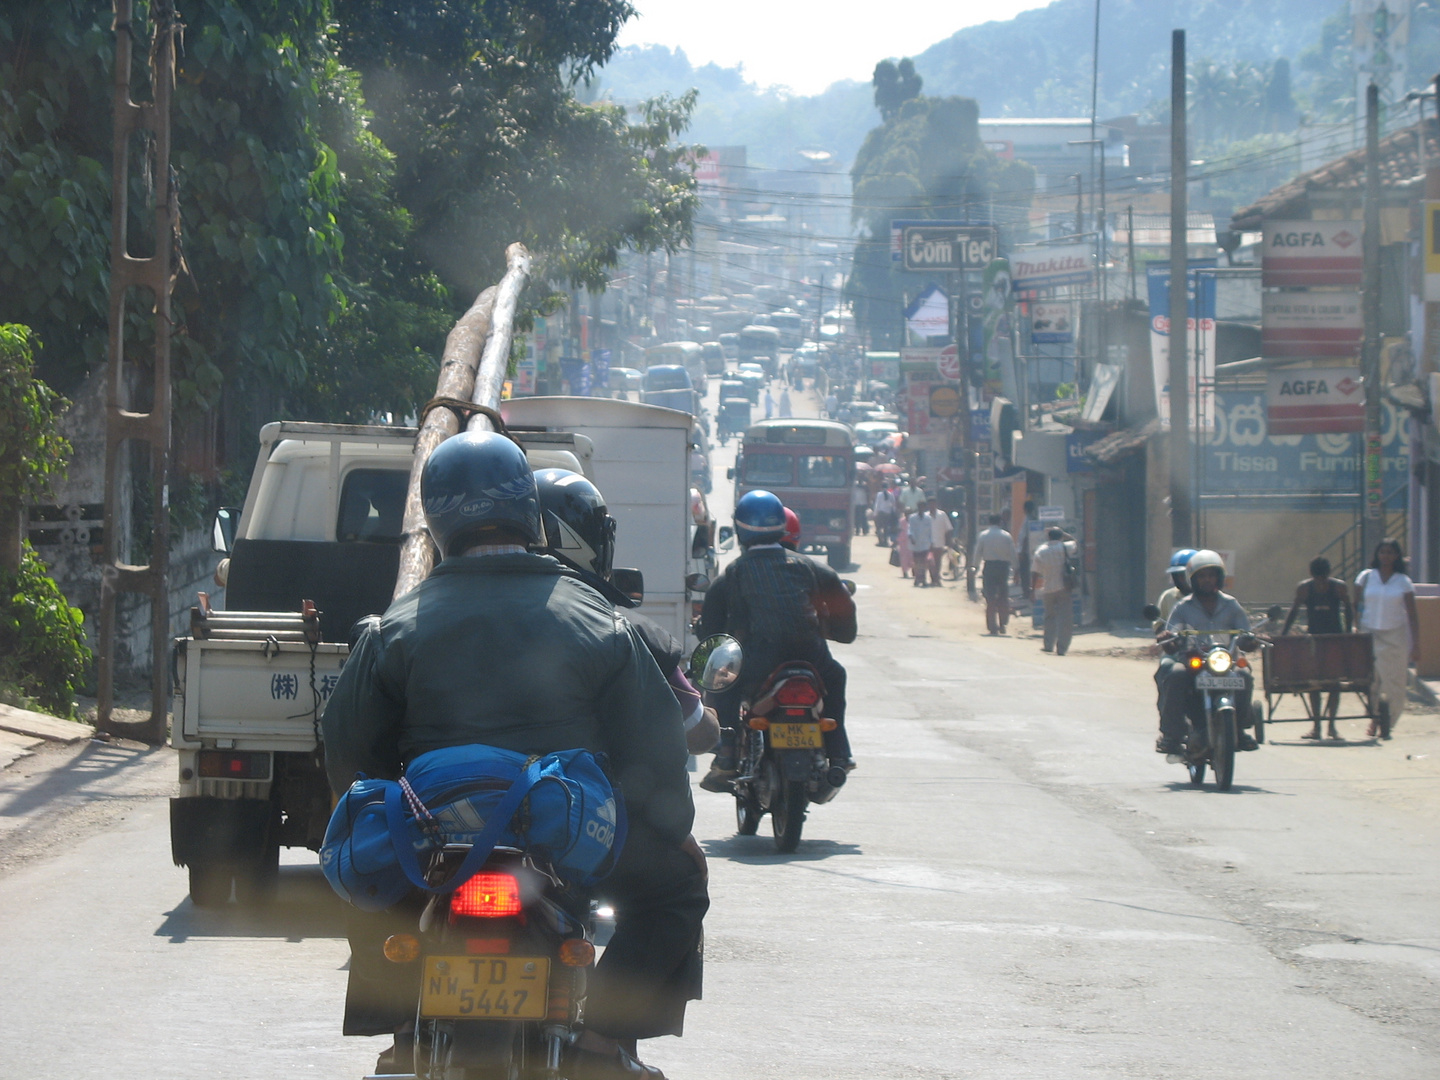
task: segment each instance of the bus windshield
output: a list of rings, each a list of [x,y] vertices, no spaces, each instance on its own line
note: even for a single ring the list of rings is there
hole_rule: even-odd
[[[844,488],[848,482],[848,467],[847,458],[827,455],[807,455],[798,458],[799,468],[798,486],[821,488]]]
[[[788,454],[761,453],[763,454],[747,454],[744,459],[743,478],[744,483],[766,486],[785,486],[793,484],[793,458]]]

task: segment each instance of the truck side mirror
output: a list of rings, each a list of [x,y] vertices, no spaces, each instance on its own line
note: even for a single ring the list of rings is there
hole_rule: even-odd
[[[735,535],[732,527],[728,526],[721,526],[718,531],[719,547],[720,551],[728,551],[733,548]]]
[[[687,575],[685,579],[685,584],[688,591],[699,593],[707,591],[710,583],[709,579],[705,574],[697,572]]]
[[[728,467],[726,473],[727,479],[733,480],[735,476],[735,469],[732,467]]]
[[[217,510],[212,527],[212,550],[228,555],[232,551],[236,538],[240,509],[233,507],[222,507]]]
[[[644,591],[643,574],[641,570],[633,568],[613,568],[610,579],[612,585],[623,594],[638,605],[643,603]]]

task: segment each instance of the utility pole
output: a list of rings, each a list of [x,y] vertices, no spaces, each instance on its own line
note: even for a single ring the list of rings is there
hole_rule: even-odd
[[[1137,296],[1134,232],[1134,217],[1133,204],[1127,206],[1127,264],[1129,272],[1129,299],[1133,301]]]
[[[1170,430],[1169,457],[1172,543],[1175,548],[1190,547],[1194,532],[1191,509],[1191,455],[1189,435],[1188,295],[1187,202],[1186,66],[1184,29],[1173,31],[1171,96],[1172,110],[1171,168],[1170,310],[1168,367]]]
[[[1440,304],[1425,296],[1423,336],[1420,353],[1420,370],[1426,374],[1440,370]],[[1427,526],[1423,531],[1426,541],[1422,569],[1426,580],[1434,580],[1440,569],[1432,556],[1437,548],[1437,535],[1428,525],[1440,510],[1440,499],[1433,494],[1436,490],[1437,467],[1427,457],[1425,477],[1427,484]],[[1440,200],[1440,161],[1427,154],[1423,98],[1420,103],[1419,156],[1425,167],[1425,199]],[[1440,131],[1440,75],[1436,75],[1432,84],[1437,126]]]
[[[1362,303],[1364,327],[1361,366],[1365,397],[1365,426],[1363,456],[1362,557],[1368,555],[1384,536],[1383,497],[1383,469],[1381,453],[1380,302],[1379,88],[1372,80],[1366,88],[1366,155],[1365,174]]]
[[[171,325],[172,257],[177,245],[178,195],[171,178],[170,108],[174,74],[175,39],[182,29],[172,1],[160,0],[148,9],[153,39],[149,60],[153,102],[138,104],[130,96],[134,34],[131,0],[114,0],[115,56],[113,98],[112,228],[109,303],[104,529],[97,662],[97,728],[157,744],[165,740],[169,695],[170,598],[169,589],[169,478],[171,451]],[[118,621],[117,600],[121,592],[149,594],[151,613],[151,716],[140,725],[116,725],[112,720]],[[146,566],[122,562],[126,547],[119,507],[128,457],[125,442],[148,448],[151,490],[150,550]],[[149,412],[134,411],[125,373],[126,296],[131,287],[148,290],[152,297],[153,357]],[[152,141],[153,211],[153,255],[139,259],[129,254],[128,211],[129,174],[132,136],[147,132]]]

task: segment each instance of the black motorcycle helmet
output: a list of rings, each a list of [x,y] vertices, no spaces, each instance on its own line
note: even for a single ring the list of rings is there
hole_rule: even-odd
[[[541,544],[543,537],[535,478],[523,450],[510,439],[492,432],[463,432],[444,441],[430,454],[421,477],[421,497],[428,527],[443,557],[457,556],[475,544],[486,542],[485,533],[503,528],[515,531],[529,544]]]
[[[601,578],[608,578],[612,568],[616,523],[608,513],[603,497],[596,487],[582,475],[563,468],[544,468],[534,474],[539,496],[544,534],[544,552],[578,569],[592,573]]]

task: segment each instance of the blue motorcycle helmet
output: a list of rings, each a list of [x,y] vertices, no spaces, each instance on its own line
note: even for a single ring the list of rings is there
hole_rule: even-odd
[[[757,490],[746,493],[736,504],[734,515],[737,537],[742,547],[757,543],[779,543],[782,539],[786,529],[785,507],[779,498],[769,491]]]
[[[491,432],[463,432],[444,441],[430,454],[421,476],[421,499],[428,527],[443,558],[461,554],[475,544],[486,542],[485,534],[503,528],[519,534],[527,544],[541,544],[544,538],[537,487],[533,472],[523,450],[507,437]]]
[[[1185,590],[1189,588],[1187,569],[1188,562],[1196,553],[1196,549],[1179,549],[1173,554],[1167,571],[1175,585]]]

